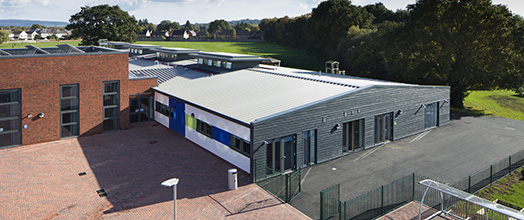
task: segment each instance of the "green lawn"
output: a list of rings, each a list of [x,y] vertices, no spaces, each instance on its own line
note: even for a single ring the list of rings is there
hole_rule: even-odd
[[[478,90],[474,91],[471,91],[470,95],[466,97],[464,103],[465,107],[472,111],[481,113],[485,115],[491,115],[501,117],[509,118],[519,120],[524,120],[524,97],[519,97],[515,92],[506,90],[493,90],[491,91]]]
[[[0,49],[7,48],[21,48],[26,46],[27,45],[33,45],[37,47],[52,47],[59,44],[65,44],[65,43],[69,44],[73,46],[78,46],[78,45],[80,41],[61,41],[57,42],[55,41],[51,42],[47,41],[49,42],[30,43],[10,43],[0,44]]]
[[[135,44],[144,44],[157,45],[165,47],[175,47],[197,49],[202,51],[217,52],[224,52],[256,55],[264,57],[272,57],[282,61],[282,66],[289,67],[312,70],[316,71],[323,70],[325,60],[320,59],[315,57],[309,56],[303,51],[288,47],[273,44],[266,42],[187,42],[165,41],[139,41]]]
[[[479,196],[487,199],[492,201],[496,199],[500,199],[504,201],[508,202],[521,207],[524,207],[524,179],[521,174],[524,169],[523,167],[510,175],[493,184],[493,185],[479,192]]]

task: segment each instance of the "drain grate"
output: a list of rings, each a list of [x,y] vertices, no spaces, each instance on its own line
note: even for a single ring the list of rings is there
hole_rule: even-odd
[[[151,141],[148,143],[153,144],[155,144],[159,142],[157,141]]]
[[[107,196],[107,194],[104,189],[100,189],[96,191],[98,193],[99,197],[103,197]]]
[[[82,172],[78,173],[79,176],[83,176],[86,175],[86,172]]]

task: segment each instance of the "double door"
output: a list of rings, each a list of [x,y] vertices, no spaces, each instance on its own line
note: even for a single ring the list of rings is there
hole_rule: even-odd
[[[266,162],[267,166],[273,169],[267,172],[272,173],[273,171],[280,172],[287,172],[285,171],[296,169],[296,135],[292,135],[284,137],[275,139],[268,141],[266,154],[267,152]]]
[[[3,147],[17,145],[21,144],[21,116],[20,109],[21,111],[20,100],[20,89],[13,89],[11,90],[0,90],[0,148]]]
[[[393,113],[386,113],[386,114],[375,116],[375,144],[380,143],[386,142],[387,141],[391,141],[393,137]]]

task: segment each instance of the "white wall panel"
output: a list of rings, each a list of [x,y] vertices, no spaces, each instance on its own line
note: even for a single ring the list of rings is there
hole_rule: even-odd
[[[186,104],[185,107],[185,111],[187,115],[194,114],[196,119],[198,119],[223,130],[235,135],[248,141],[250,141],[250,128],[241,125],[223,118],[217,116]]]

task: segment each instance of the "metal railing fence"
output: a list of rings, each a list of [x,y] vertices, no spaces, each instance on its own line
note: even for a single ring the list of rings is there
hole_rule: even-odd
[[[377,218],[403,205],[412,201],[420,201],[424,192],[425,188],[417,182],[428,178],[413,173],[413,174],[402,178],[389,184],[384,185],[369,192],[353,199],[344,201],[340,200],[340,184],[335,185],[324,190],[320,191],[320,204],[321,220],[328,219],[372,219]],[[474,194],[516,170],[524,166],[524,149],[487,167],[482,169],[451,185],[456,188]],[[442,205],[441,195],[435,190],[429,189],[423,204],[436,209],[450,209],[462,216],[466,216],[477,215],[478,210],[459,200],[449,197],[445,197]],[[489,216],[497,216],[498,220],[498,214],[494,213]]]
[[[279,198],[286,203],[290,201],[300,194],[301,190],[301,169],[292,172],[286,173],[282,173],[273,169],[269,167],[264,164],[260,163],[255,160],[254,163],[255,168],[254,171],[255,179],[255,183],[262,188],[267,191]],[[257,179],[257,177],[262,177],[261,179]]]

